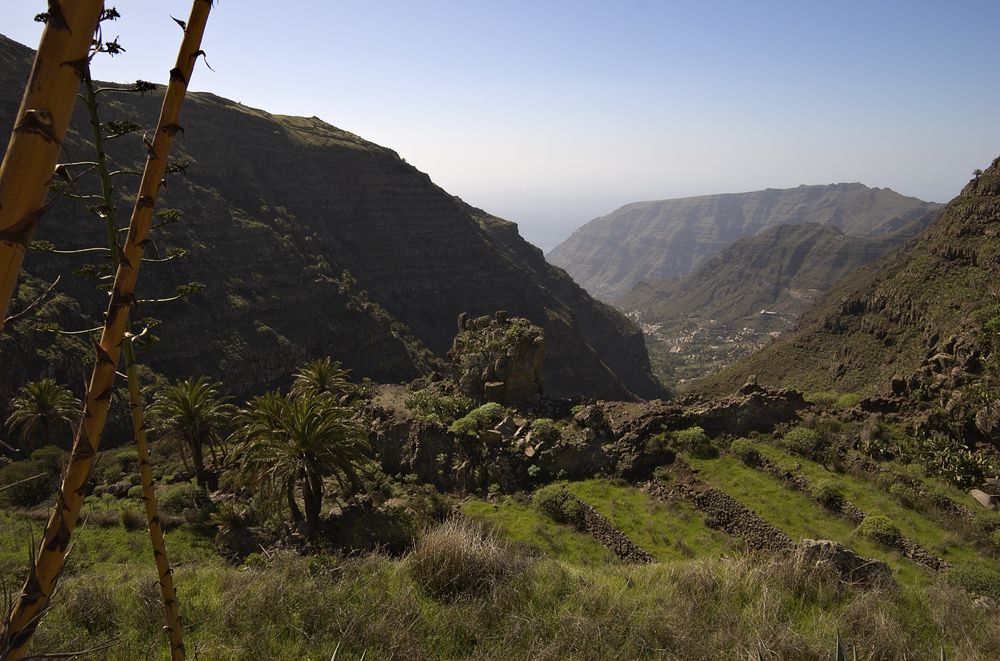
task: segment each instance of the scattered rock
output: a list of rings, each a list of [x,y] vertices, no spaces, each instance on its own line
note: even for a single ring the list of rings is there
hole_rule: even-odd
[[[996,510],[997,501],[1000,501],[1000,497],[996,496],[992,496],[978,489],[973,489],[968,493],[985,508],[989,510]]]
[[[884,587],[894,584],[891,569],[885,561],[865,558],[840,544],[831,540],[817,540],[805,539],[790,548],[784,549],[777,558],[791,562],[796,569],[802,569],[831,567],[835,569],[841,580],[847,583],[858,584],[866,588]]]

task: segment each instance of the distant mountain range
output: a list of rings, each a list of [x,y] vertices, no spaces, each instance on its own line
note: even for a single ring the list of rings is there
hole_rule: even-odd
[[[547,330],[548,353],[543,374],[549,395],[607,398],[655,397],[664,392],[652,377],[640,329],[621,314],[591,297],[518,235],[515,225],[463,205],[392,151],[313,118],[272,115],[208,93],[189,93],[180,119],[184,130],[170,157],[190,163],[184,176],[173,175],[157,207],[183,210],[182,221],[158,229],[146,256],[163,258],[171,247],[191,251],[185,259],[144,266],[137,285],[140,299],[171,297],[176,286],[195,281],[208,287],[176,303],[140,303],[134,318],[155,317],[163,321],[152,330],[163,341],[143,355],[142,362],[169,378],[203,374],[223,381],[226,391],[240,397],[288,384],[294,369],[310,359],[329,355],[353,370],[353,376],[397,383],[439,369],[456,333],[458,314],[493,315],[498,309],[529,319]],[[92,350],[85,339],[29,331],[30,325],[54,324],[71,331],[98,325],[108,301],[93,282],[70,274],[86,263],[101,266],[101,257],[61,256],[31,250],[25,261],[24,287],[11,308],[15,313],[61,274],[56,295],[26,318],[9,325],[0,339],[0,413],[15,388],[30,379],[53,375],[79,389],[84,371],[80,363]],[[106,245],[106,232],[77,201],[61,200],[43,219],[35,238],[69,250]],[[34,53],[29,49],[0,36],[0,135],[9,135]],[[154,126],[162,97],[161,93],[104,95],[103,118]],[[85,138],[91,130],[85,111],[78,106],[65,147],[66,159],[93,159]],[[140,167],[146,152],[137,134],[110,143],[111,156],[125,169]],[[131,182],[121,181],[118,209],[125,215],[132,209]]]
[[[755,235],[777,226],[813,223],[831,226],[852,237],[880,237],[898,232],[915,220],[940,209],[942,205],[903,196],[889,189],[869,188],[860,183],[838,184],[705,196],[628,204],[606,216],[590,221],[547,255],[550,262],[563,268],[592,295],[603,301],[615,300],[642,280],[684,277],[692,273],[722,250],[742,237]]]
[[[849,237],[832,225],[809,223],[798,225],[780,225],[753,236],[744,237],[727,247],[692,274],[684,278],[644,280],[612,303],[632,318],[647,323],[671,324],[689,316],[713,319],[720,324],[738,327],[751,326],[760,331],[783,330],[788,327],[788,321],[803,313],[819,295],[844,276],[913,237],[927,226],[933,217],[932,213],[912,221],[892,234],[875,238]]]
[[[994,439],[1000,432],[1000,381],[997,377],[1000,361],[1000,188],[1000,158],[983,173],[977,175],[917,238],[839,280],[800,317],[793,327],[775,342],[729,368],[692,386],[695,393],[727,392],[753,376],[762,384],[791,386],[807,391],[853,392],[865,395],[904,395],[956,420],[974,420],[978,431]]]

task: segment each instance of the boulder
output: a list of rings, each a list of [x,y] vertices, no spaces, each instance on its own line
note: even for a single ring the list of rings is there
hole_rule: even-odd
[[[886,562],[862,557],[848,548],[831,540],[817,540],[805,539],[781,553],[779,557],[788,562],[797,570],[833,568],[842,581],[870,588],[892,585],[894,581],[891,570]]]

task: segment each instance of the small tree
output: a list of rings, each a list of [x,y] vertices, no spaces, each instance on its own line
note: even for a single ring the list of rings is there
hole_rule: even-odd
[[[296,377],[289,392],[290,396],[297,396],[312,392],[316,394],[327,394],[338,400],[349,391],[348,375],[351,370],[342,368],[340,361],[331,361],[330,357],[312,361],[296,373]]]
[[[185,463],[184,446],[190,449],[199,487],[208,487],[210,479],[204,464],[203,447],[207,444],[217,465],[216,446],[220,445],[223,459],[225,459],[224,430],[228,429],[237,410],[232,404],[226,403],[229,397],[219,395],[218,390],[222,383],[211,383],[206,376],[181,380],[159,392],[148,410],[151,420],[149,429],[164,439],[175,441]]]
[[[52,379],[45,379],[41,381],[27,383],[11,402],[11,413],[6,422],[11,433],[20,426],[21,445],[31,452],[35,449],[35,428],[40,424],[44,432],[44,446],[52,443],[51,433],[53,428],[65,427],[68,439],[72,439],[72,425],[82,414],[84,404],[66,387],[58,384]],[[70,443],[64,443],[66,447],[67,450]]]
[[[326,490],[324,478],[332,476],[341,490],[353,489],[361,485],[361,473],[370,460],[371,450],[366,426],[354,417],[355,412],[351,409],[334,405],[328,396],[308,391],[298,397],[285,397],[273,392],[255,398],[236,421],[240,427],[235,436],[244,440],[241,470],[251,474],[255,485],[262,490],[266,498],[282,511],[281,502],[286,502],[293,521],[298,522],[304,519],[311,537],[319,530],[322,503]],[[304,517],[296,502],[296,488],[301,490],[305,513]]]

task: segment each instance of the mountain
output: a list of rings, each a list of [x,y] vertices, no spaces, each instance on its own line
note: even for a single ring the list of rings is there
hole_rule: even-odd
[[[170,298],[179,284],[205,283],[205,290],[171,303],[140,302],[134,318],[155,317],[164,321],[152,330],[162,341],[143,355],[142,362],[170,378],[202,373],[223,381],[228,392],[241,396],[288,383],[292,371],[309,359],[329,355],[353,370],[353,377],[399,382],[439,368],[456,332],[458,315],[491,315],[502,309],[542,326],[548,334],[548,353],[543,374],[549,395],[607,398],[656,397],[663,392],[652,378],[640,330],[618,312],[590,297],[518,235],[515,224],[471,212],[392,151],[313,118],[272,115],[211,94],[190,93],[181,116],[182,131],[170,158],[189,162],[185,176],[172,175],[157,207],[183,210],[182,220],[158,229],[147,257],[165,257],[172,248],[190,251],[186,258],[144,266],[138,281],[140,299]],[[73,339],[28,332],[30,324],[57,323],[68,331],[98,324],[106,307],[106,294],[96,292],[93,282],[69,274],[87,264],[101,267],[101,259],[31,251],[25,261],[27,290],[37,292],[61,274],[56,296],[0,339],[0,405],[15,384],[49,371],[79,384],[81,371],[76,359],[62,359]],[[106,244],[106,231],[76,202],[62,199],[43,219],[35,237],[68,251]],[[10,131],[33,55],[29,49],[0,37],[0,135]],[[102,118],[155,125],[163,91],[150,94],[108,94],[101,97]],[[118,168],[137,168],[146,155],[138,133],[112,142],[108,149]],[[84,138],[91,129],[84,109],[78,106],[64,152],[72,160],[91,160]],[[132,183],[121,180],[118,213],[127,215],[132,205]],[[18,312],[32,297],[21,291],[10,312]]]
[[[941,206],[901,195],[889,189],[869,188],[859,183],[837,184],[685,198],[628,204],[608,215],[590,221],[547,255],[550,262],[563,268],[590,293],[601,300],[609,301],[624,294],[640,280],[677,278],[689,275],[723,249],[743,236],[757,234],[776,225],[814,223],[834,226],[849,236],[874,237],[892,233]]]
[[[872,238],[850,237],[832,225],[809,223],[798,225],[780,225],[753,236],[743,237],[724,249],[691,275],[683,278],[642,281],[612,303],[630,317],[645,323],[668,324],[689,316],[715,320],[720,324],[738,327],[752,326],[760,330],[782,330],[788,327],[787,320],[803,313],[822,292],[856,268],[870,262],[923,230],[932,219],[933,213],[912,221],[903,228],[884,237]]]
[[[799,318],[793,328],[763,350],[692,386],[699,393],[723,392],[755,375],[760,383],[786,385],[809,391],[850,392],[867,395],[903,395],[917,401],[935,403],[957,417],[963,412],[976,418],[976,426],[993,434],[1000,429],[992,420],[1000,394],[996,380],[1000,332],[1000,177],[1000,158],[983,173],[976,176],[918,237],[839,281]]]

